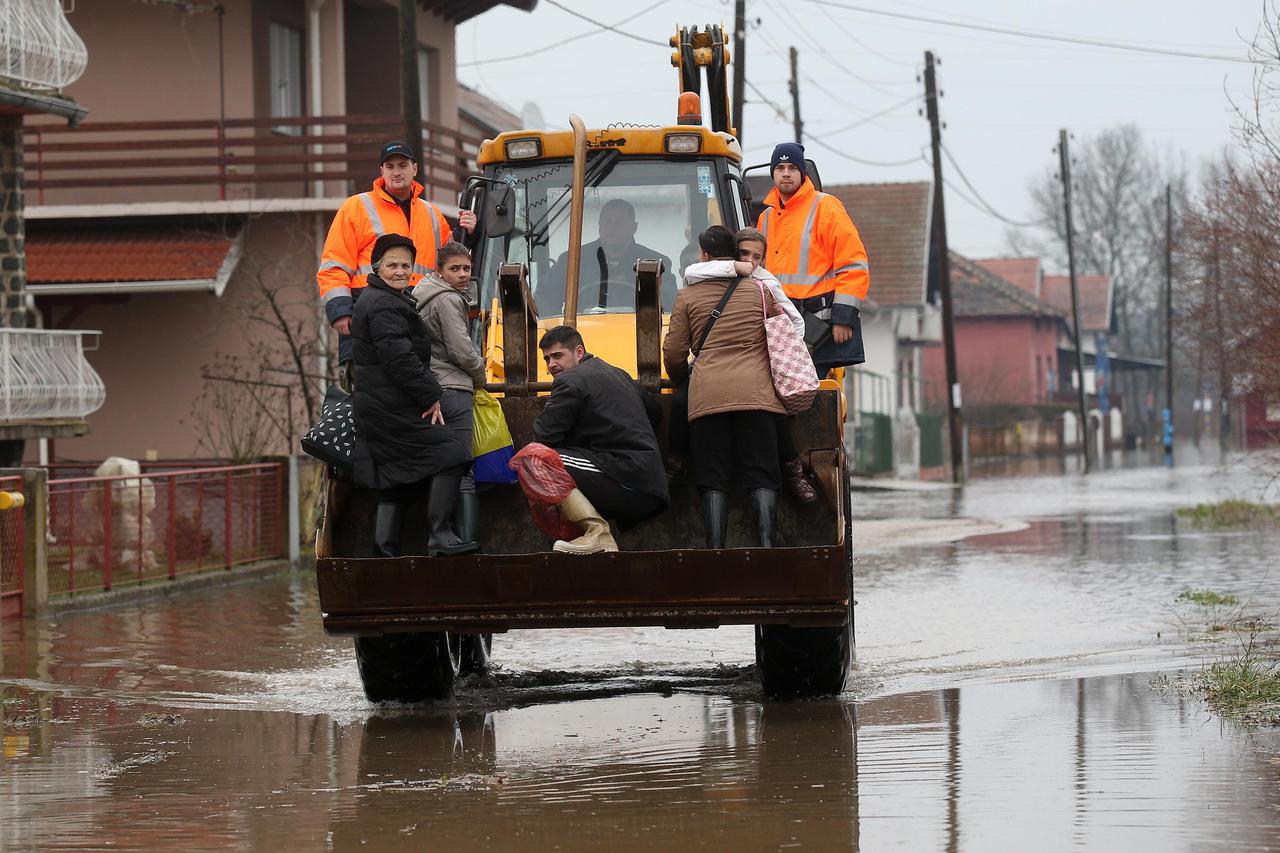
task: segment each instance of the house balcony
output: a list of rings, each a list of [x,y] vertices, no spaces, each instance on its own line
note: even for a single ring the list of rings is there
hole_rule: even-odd
[[[377,151],[386,140],[404,137],[404,124],[397,115],[347,115],[339,116],[99,122],[86,121],[75,128],[49,121],[30,121],[24,131],[26,198],[31,217],[111,214],[103,205],[159,205],[155,213],[180,213],[173,203],[204,203],[204,210],[331,209],[331,202],[367,188],[378,173]],[[475,170],[475,157],[482,140],[426,121],[422,126],[423,160],[418,177],[432,200],[453,203],[464,179]]]
[[[6,458],[5,464],[15,463],[8,455],[16,446],[17,458],[21,458],[21,442],[28,439],[74,437],[88,432],[87,416],[101,408],[105,400],[105,385],[84,354],[95,347],[100,332],[34,329],[0,328],[0,457]]]
[[[0,77],[27,92],[58,92],[79,78],[87,66],[87,47],[65,18],[61,0],[26,0],[0,4]]]

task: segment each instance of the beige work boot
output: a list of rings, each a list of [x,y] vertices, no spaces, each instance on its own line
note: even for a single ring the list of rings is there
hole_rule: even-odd
[[[583,535],[571,541],[557,540],[552,547],[555,552],[578,554],[589,554],[619,551],[618,547],[611,534],[608,522],[603,519],[582,492],[575,488],[558,506],[564,517],[580,526],[585,531]]]

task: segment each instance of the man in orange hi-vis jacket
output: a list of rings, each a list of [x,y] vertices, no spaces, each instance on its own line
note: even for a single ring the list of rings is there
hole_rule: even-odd
[[[441,210],[421,197],[425,187],[416,181],[418,166],[409,145],[394,140],[381,147],[381,176],[373,182],[371,191],[351,196],[340,207],[330,227],[317,274],[317,281],[327,320],[339,334],[339,361],[344,387],[350,388],[350,376],[346,375],[353,358],[350,329],[355,299],[375,269],[371,263],[372,248],[377,238],[385,234],[399,234],[410,238],[418,249],[411,278],[411,286],[435,267],[437,248],[452,239],[451,229]],[[475,229],[476,215],[464,209],[459,215],[459,227],[468,231]]]
[[[817,191],[807,175],[803,146],[795,142],[776,145],[770,162],[774,189],[768,194],[756,228],[766,235],[768,255],[763,265],[776,276],[786,293],[806,317],[806,324],[813,327],[815,318],[829,325],[829,334],[806,333],[806,338],[814,347],[812,356],[821,376],[833,367],[863,363],[865,359],[859,311],[869,292],[869,272],[867,255],[860,237],[842,203],[835,197]]]

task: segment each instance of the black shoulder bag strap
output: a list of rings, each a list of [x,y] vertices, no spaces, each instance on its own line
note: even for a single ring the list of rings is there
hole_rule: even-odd
[[[715,322],[723,312],[738,284],[742,281],[744,277],[737,277],[726,289],[725,293],[711,314],[706,325],[703,330],[698,342],[698,346],[693,352],[695,363],[706,342]]]

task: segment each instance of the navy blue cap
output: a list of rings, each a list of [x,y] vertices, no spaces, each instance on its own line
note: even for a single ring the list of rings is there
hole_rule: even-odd
[[[386,161],[389,157],[398,155],[403,156],[416,163],[416,158],[411,148],[404,141],[391,141],[382,146],[380,157],[380,165]]]
[[[803,178],[807,178],[807,166],[804,153],[804,146],[798,143],[789,142],[778,144],[773,151],[770,162],[770,175],[779,164],[789,163],[798,168]]]

